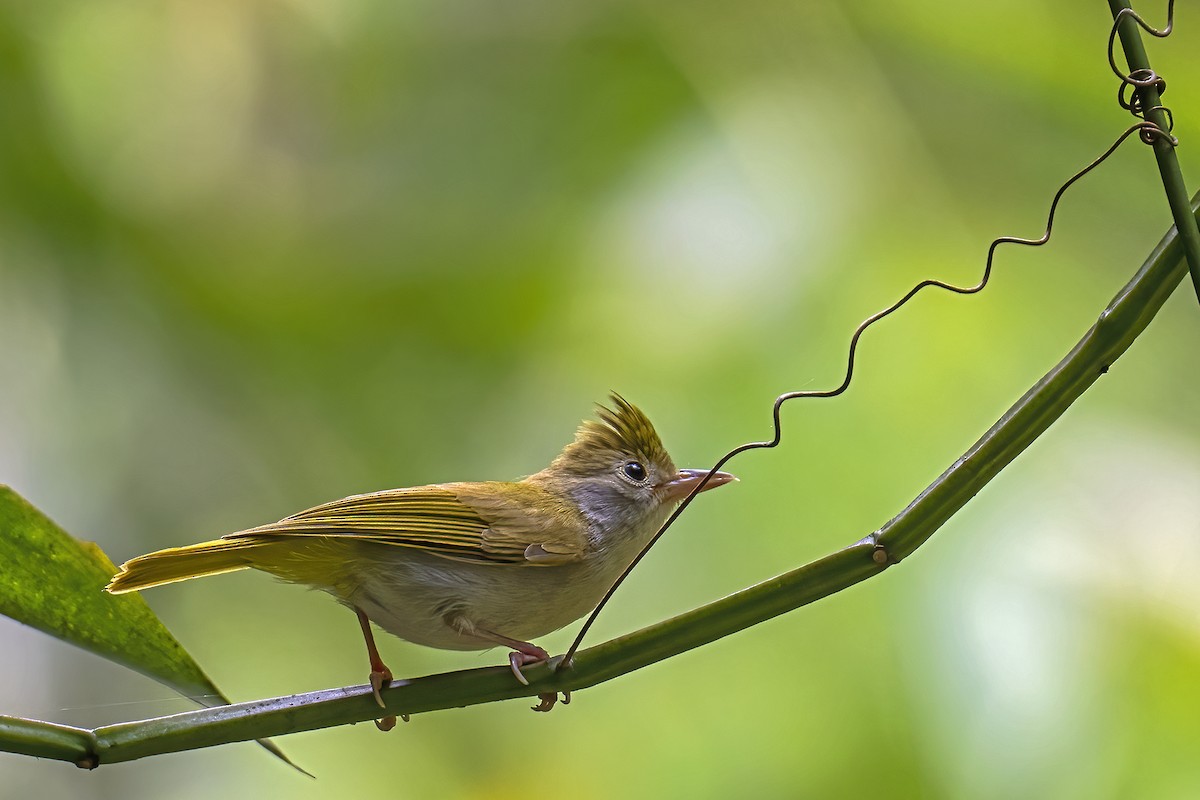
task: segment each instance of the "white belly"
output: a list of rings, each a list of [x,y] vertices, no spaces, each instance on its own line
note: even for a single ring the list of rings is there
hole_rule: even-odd
[[[497,646],[494,641],[463,634],[451,627],[448,620],[460,615],[475,627],[513,639],[527,642],[568,625],[593,609],[627,561],[622,561],[602,572],[581,564],[551,566],[489,565],[452,561],[412,549],[373,544],[363,560],[377,566],[361,575],[359,586],[342,600],[361,608],[373,622],[390,633],[411,642],[441,649],[480,650]]]

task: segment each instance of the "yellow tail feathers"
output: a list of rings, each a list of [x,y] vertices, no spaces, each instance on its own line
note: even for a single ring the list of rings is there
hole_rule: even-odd
[[[239,570],[254,566],[247,551],[259,546],[260,542],[252,540],[216,540],[183,547],[166,549],[132,559],[123,564],[105,590],[113,594],[119,594],[204,576]]]

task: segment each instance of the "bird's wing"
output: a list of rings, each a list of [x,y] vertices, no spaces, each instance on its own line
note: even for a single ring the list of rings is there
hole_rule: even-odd
[[[551,565],[569,563],[582,557],[586,543],[586,528],[578,511],[538,487],[512,483],[462,483],[390,490],[348,497],[303,511],[275,523],[229,534],[224,539],[266,538],[280,536],[314,536],[341,538],[416,549],[447,558],[486,564]]]

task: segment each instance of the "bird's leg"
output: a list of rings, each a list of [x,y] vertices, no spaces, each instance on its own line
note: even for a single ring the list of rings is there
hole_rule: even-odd
[[[355,606],[354,609],[361,627],[368,653],[371,669],[369,679],[376,700],[380,707],[386,707],[381,697],[381,689],[388,685],[393,677],[389,668],[383,663],[375,642],[369,619],[363,610]]]
[[[376,701],[380,707],[386,708],[381,696],[381,689],[387,686],[393,678],[391,671],[382,661],[375,642],[368,617],[363,610],[355,606],[354,608],[362,630],[369,657],[371,669],[369,679]],[[378,729],[385,732],[391,730],[396,725],[396,716],[391,715],[374,721]],[[407,715],[402,715],[405,721],[408,721]]]
[[[546,651],[536,645],[511,638],[477,627],[460,614],[447,620],[454,629],[464,634],[492,641],[512,649],[509,658],[510,667],[517,680],[524,685],[530,685],[522,671],[523,666],[549,661],[550,656]],[[549,712],[558,700],[558,692],[545,692],[538,695],[540,701],[538,706],[532,707],[534,711]],[[564,705],[570,703],[570,692],[564,692]]]

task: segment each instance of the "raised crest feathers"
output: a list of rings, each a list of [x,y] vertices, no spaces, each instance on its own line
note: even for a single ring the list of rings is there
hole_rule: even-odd
[[[584,421],[577,430],[574,441],[564,449],[554,462],[555,468],[586,471],[612,459],[613,454],[623,454],[635,457],[646,462],[660,465],[669,471],[674,471],[674,466],[651,422],[641,410],[615,392],[609,395],[613,408],[597,404],[597,419]]]

